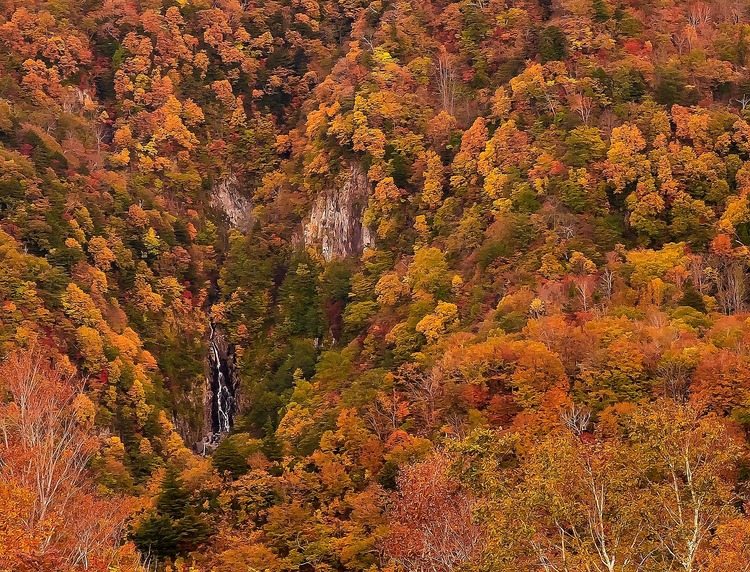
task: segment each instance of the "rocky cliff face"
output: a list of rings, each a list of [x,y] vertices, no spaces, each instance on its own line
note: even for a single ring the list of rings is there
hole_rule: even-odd
[[[251,201],[242,194],[239,181],[235,175],[230,173],[225,178],[215,181],[212,187],[210,205],[225,214],[226,219],[231,226],[240,230],[247,230],[252,226],[253,222]]]
[[[235,349],[234,345],[228,343],[221,329],[209,321],[209,349],[207,363],[207,369],[206,388],[204,406],[204,422],[207,432],[202,441],[195,445],[196,451],[204,455],[212,452],[219,443],[233,429],[234,417],[238,409],[238,398],[239,381],[237,375]]]
[[[362,222],[364,212],[367,206],[369,195],[369,180],[360,166],[352,164],[342,184],[334,188],[323,191],[316,197],[309,218],[304,222],[303,235],[305,245],[319,247],[323,256],[326,261],[361,254],[371,241],[370,231]]]

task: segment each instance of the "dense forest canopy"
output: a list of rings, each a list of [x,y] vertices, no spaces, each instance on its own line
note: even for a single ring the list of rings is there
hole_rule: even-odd
[[[0,2],[0,516],[0,570],[24,572],[475,571],[737,572],[750,570],[750,2],[742,0],[7,0]]]

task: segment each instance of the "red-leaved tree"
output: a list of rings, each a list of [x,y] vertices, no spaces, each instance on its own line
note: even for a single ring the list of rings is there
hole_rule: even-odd
[[[99,444],[92,431],[94,406],[80,391],[81,384],[75,378],[70,367],[39,350],[13,352],[0,366],[0,393],[6,397],[0,404],[0,482],[5,484],[0,496],[11,502],[11,507],[0,524],[0,539],[4,538],[10,543],[0,548],[0,569],[29,570],[107,570],[120,548],[120,533],[129,508],[122,499],[106,497],[97,493],[87,467]]]
[[[390,515],[390,531],[381,548],[386,560],[400,568],[413,572],[448,572],[471,560],[480,553],[484,543],[484,529],[472,520],[474,502],[449,473],[449,462],[444,456],[437,454],[428,460],[402,468],[397,481],[399,491],[394,497]]]

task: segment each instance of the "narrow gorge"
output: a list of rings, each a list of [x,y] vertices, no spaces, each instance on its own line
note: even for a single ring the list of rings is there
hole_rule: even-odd
[[[210,453],[226,434],[230,432],[234,423],[234,418],[237,411],[237,392],[239,385],[236,374],[235,353],[234,345],[227,342],[223,333],[211,320],[209,326],[209,349],[207,361],[208,367],[207,385],[208,393],[208,405],[206,409],[206,428],[208,432],[203,441],[199,446],[199,450],[204,455]]]

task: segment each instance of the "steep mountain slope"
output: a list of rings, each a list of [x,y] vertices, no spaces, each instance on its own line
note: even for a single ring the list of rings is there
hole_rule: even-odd
[[[7,358],[1,377],[0,499],[10,508],[0,522],[0,570],[538,570],[738,570],[745,565],[750,523],[745,516],[750,390],[748,267],[750,263],[750,74],[746,68],[750,12],[746,2],[485,1],[8,0],[0,8],[0,353]],[[60,486],[33,486],[42,473]],[[101,519],[76,519],[84,508]]]

